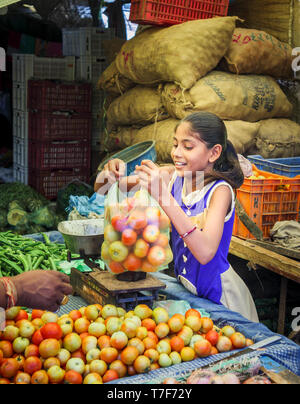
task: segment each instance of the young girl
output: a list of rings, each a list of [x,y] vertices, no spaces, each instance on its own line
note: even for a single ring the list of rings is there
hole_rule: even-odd
[[[227,132],[223,121],[214,114],[203,112],[193,114],[182,120],[175,130],[174,143],[171,155],[175,167],[159,168],[151,161],[143,161],[140,167],[136,167],[137,176],[136,181],[143,187],[157,200],[172,222],[172,247],[174,256],[175,272],[177,278],[185,288],[195,295],[208,299],[218,304],[222,304],[231,310],[238,312],[251,321],[258,322],[257,312],[250,292],[242,280],[231,267],[227,259],[232,234],[235,212],[235,195],[233,189],[237,189],[242,185],[244,178],[234,147],[227,139]],[[172,175],[171,181],[167,181],[167,173]],[[116,167],[124,167],[119,163],[115,162]],[[201,173],[204,180],[200,185]]]

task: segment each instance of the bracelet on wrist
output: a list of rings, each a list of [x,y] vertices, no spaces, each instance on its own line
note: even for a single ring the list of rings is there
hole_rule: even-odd
[[[180,234],[181,239],[184,239],[185,238],[192,233],[197,229],[197,226],[193,226],[195,227],[193,228],[189,231],[181,235]]]
[[[17,301],[17,292],[16,288],[14,284],[10,279],[6,277],[2,277],[0,280],[4,286],[6,297],[7,295],[6,307],[7,309],[15,306]]]

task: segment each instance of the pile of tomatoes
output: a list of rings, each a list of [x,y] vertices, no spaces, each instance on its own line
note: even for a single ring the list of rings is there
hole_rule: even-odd
[[[141,192],[134,197],[124,199],[121,203],[107,208],[106,217],[106,225],[104,231],[104,242],[101,249],[101,257],[111,272],[117,274],[129,271],[156,272],[161,267],[170,263],[173,259],[172,251],[169,245],[169,235],[170,221],[167,215],[162,212],[159,207],[143,205],[144,199],[141,200]]]
[[[54,313],[35,310],[30,314],[18,307],[14,307],[6,311],[6,322],[4,330],[0,334],[0,384],[101,384],[124,377],[142,373],[203,357],[251,345],[253,341],[249,340],[229,326],[218,330],[210,318],[201,318],[201,314],[195,309],[188,310],[185,315],[177,314],[170,317],[164,308],[155,308],[154,310],[143,304],[136,306],[134,310],[127,312],[122,308],[111,305],[102,305],[95,304],[75,310],[60,317]]]

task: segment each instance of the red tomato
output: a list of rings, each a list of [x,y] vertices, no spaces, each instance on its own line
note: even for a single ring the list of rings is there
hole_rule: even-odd
[[[5,378],[9,379],[15,376],[16,376],[17,373],[19,369],[19,365],[16,359],[14,358],[8,358],[4,360],[3,361],[0,368],[0,374],[1,374],[3,378]]]
[[[107,370],[105,374],[104,374],[102,379],[104,384],[105,383],[106,383],[110,381],[115,380],[119,378],[119,375],[116,370],[112,369],[108,369],[110,370]]]
[[[162,248],[166,248],[168,246],[169,240],[167,236],[167,235],[161,233],[158,237],[154,244],[155,245],[161,246]]]
[[[201,318],[201,315],[199,311],[195,309],[190,309],[186,311],[185,315],[186,319],[187,317],[193,315],[198,317]]]
[[[32,343],[38,346],[43,340],[44,339],[41,333],[41,330],[40,329],[36,331],[35,332],[32,337],[31,339]]]
[[[219,334],[215,330],[211,330],[206,334],[205,339],[207,340],[212,344],[210,345],[215,346],[217,343],[219,338]]]
[[[144,259],[142,263],[141,270],[144,272],[155,272],[157,271],[157,267],[153,266],[147,259],[145,261]]]
[[[131,213],[128,219],[128,225],[132,228],[136,230],[142,229],[147,226],[147,221],[145,213],[143,211],[135,210],[135,211]]]
[[[33,320],[37,318],[41,318],[45,311],[41,310],[34,309],[32,310],[31,319]]]
[[[131,246],[131,245],[135,244],[135,243],[137,239],[137,234],[134,230],[127,228],[129,229],[125,229],[122,233],[122,240],[123,244],[127,246]]]
[[[147,220],[148,223],[151,224],[159,225],[159,220],[161,213],[159,209],[160,208],[154,207],[148,207],[145,212]]]
[[[56,323],[47,323],[40,329],[42,337],[45,339],[53,338],[58,340],[62,338],[63,334],[63,333],[60,326]]]
[[[143,234],[143,236],[144,240],[150,243],[154,243],[158,238],[160,233],[159,228],[155,225],[149,225],[144,229]]]
[[[24,310],[22,308],[19,312],[19,313],[15,319],[14,318],[15,322],[17,322],[21,320],[26,319],[27,321],[28,317],[28,313]]]
[[[64,378],[64,384],[82,384],[83,379],[82,378],[81,374],[73,370],[70,370],[66,372]]]
[[[112,217],[111,222],[112,225],[115,230],[119,232],[123,232],[127,226],[127,218],[123,215],[116,215]]]
[[[157,267],[161,265],[165,262],[166,256],[165,251],[162,247],[158,246],[155,246],[150,248],[147,258],[151,265],[152,265],[155,267]]]
[[[37,357],[32,356],[28,358],[27,358],[24,363],[24,372],[29,374],[31,375],[37,371],[41,370],[42,368],[42,364],[41,360]]]
[[[128,270],[129,271],[135,271],[141,268],[142,264],[142,260],[134,255],[133,253],[130,253],[127,257],[123,263],[124,268]]]
[[[111,271],[112,272],[116,274],[119,274],[124,272],[125,270],[121,263],[113,261],[112,260],[109,264],[109,267]]]

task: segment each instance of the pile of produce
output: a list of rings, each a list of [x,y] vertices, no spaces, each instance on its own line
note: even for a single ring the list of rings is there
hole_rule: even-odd
[[[0,205],[0,231],[11,230],[18,234],[31,234],[56,229],[59,222],[63,220],[61,215],[57,215],[54,209],[49,205],[49,201],[29,186],[19,183],[10,183],[8,184],[0,184],[0,191],[1,196]]]
[[[135,193],[134,197],[128,197],[119,202],[115,200],[110,200],[111,194],[108,195],[105,207],[105,217],[104,240],[101,250],[101,257],[111,272],[115,274],[119,274],[128,271],[155,272],[163,268],[172,261],[173,257],[172,251],[169,244],[169,237],[170,221],[167,215],[162,211],[158,205],[151,206],[154,201],[146,191],[141,190]]]
[[[103,306],[95,304],[72,311],[59,317],[55,313],[33,310],[31,314],[17,307],[6,310],[6,325],[0,336],[0,384],[46,384],[50,383],[85,384],[101,384],[127,376],[145,373],[176,364],[248,346],[254,343],[228,325],[219,330],[210,318],[204,317],[195,309],[190,309],[184,314],[175,314],[170,317],[166,309],[159,307],[152,309],[143,304],[137,305],[134,310],[126,312],[123,308],[108,304]]]
[[[67,260],[68,251],[65,244],[51,243],[47,235],[42,233],[43,234],[44,242],[39,242],[32,239],[17,235],[10,231],[0,233],[0,276],[14,276],[27,271],[39,269],[57,270],[57,262]]]

